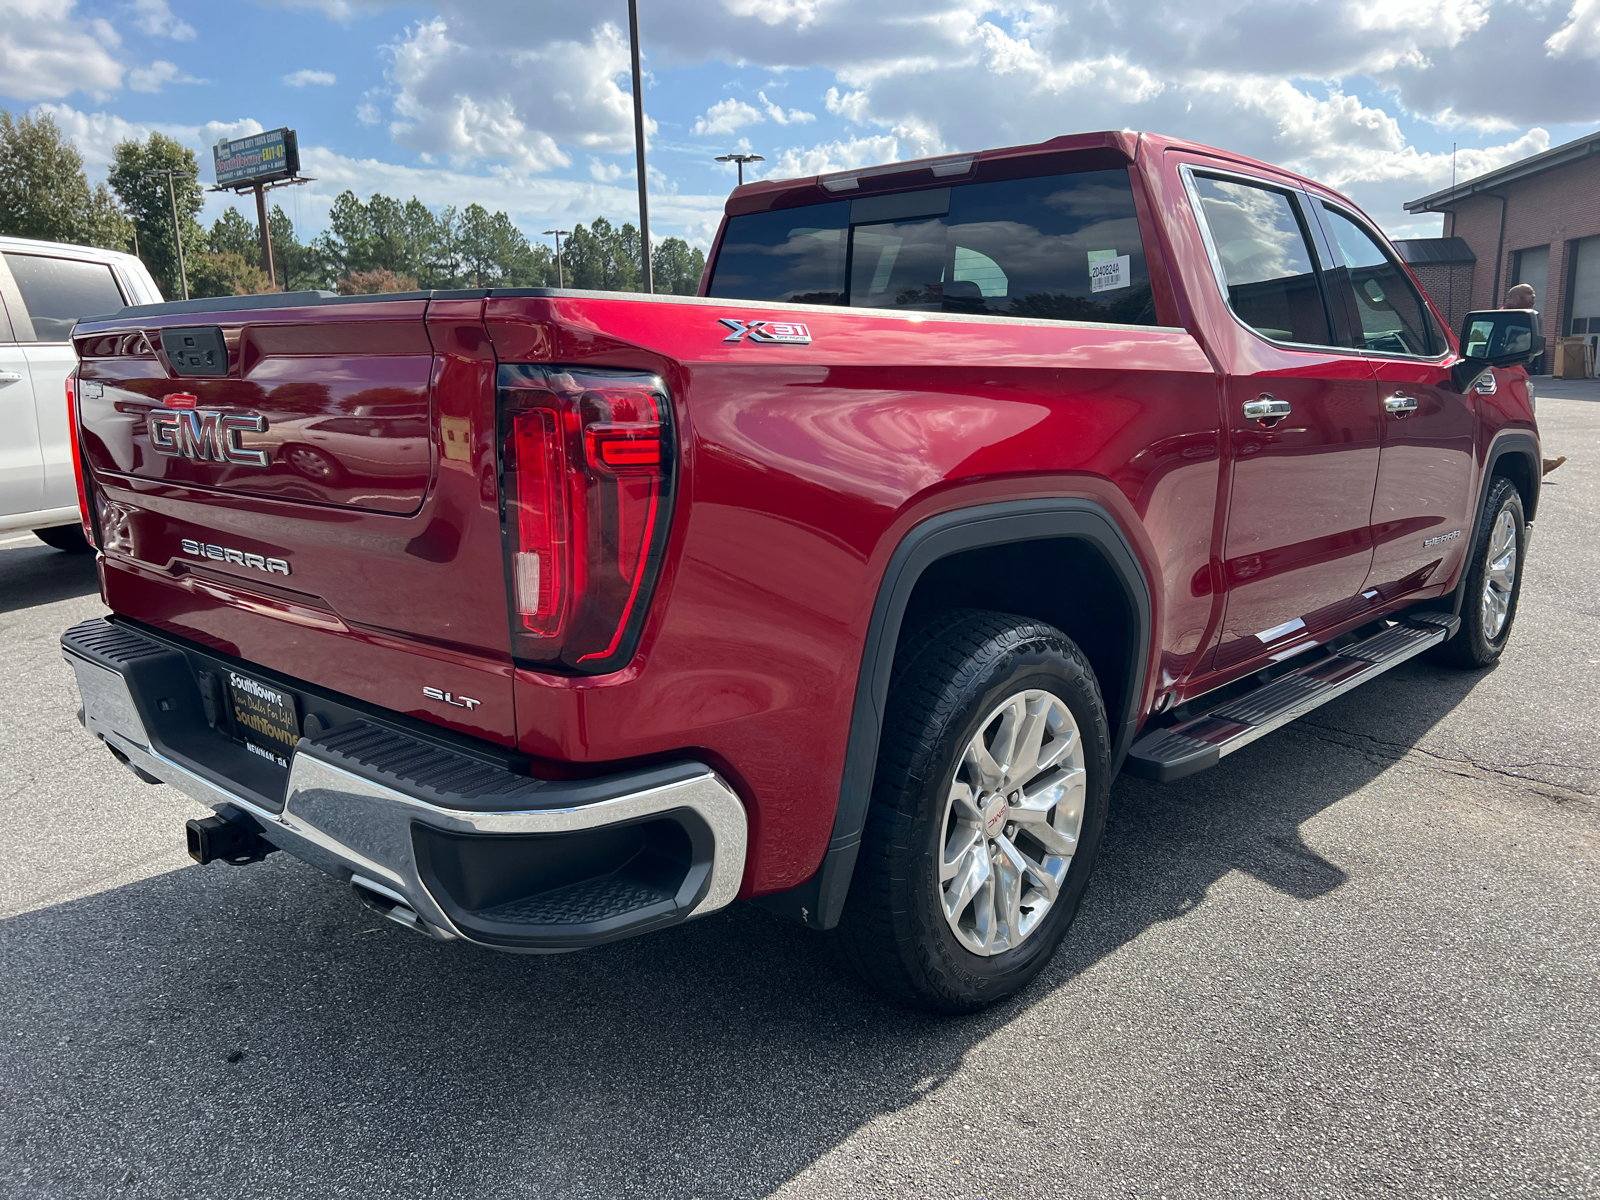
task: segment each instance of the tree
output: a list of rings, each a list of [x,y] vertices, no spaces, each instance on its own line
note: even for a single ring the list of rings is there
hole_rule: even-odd
[[[328,229],[319,238],[325,252],[341,274],[355,270],[365,270],[372,266],[372,226],[366,207],[354,193],[347,189],[337,196],[330,208]]]
[[[259,250],[254,248],[254,253],[244,254],[231,250],[220,252],[203,250],[188,257],[187,264],[191,298],[262,294],[273,290],[266,273],[259,267]]]
[[[639,232],[630,222],[617,229],[605,217],[598,217],[587,229],[581,224],[575,224],[572,234],[562,252],[568,286],[596,290],[641,291],[640,275]]]
[[[399,276],[384,267],[371,270],[351,272],[339,279],[336,289],[340,295],[374,294],[413,291],[417,286],[416,281],[409,276]]]
[[[197,219],[203,203],[195,154],[178,142],[153,131],[145,143],[130,139],[117,143],[108,180],[133,220],[139,240],[140,255],[166,296],[177,299],[182,294],[167,177],[148,175],[149,171],[171,169],[181,172],[171,179],[185,251],[198,258],[205,237]]]
[[[253,251],[256,258],[260,258],[258,230],[255,225],[247,220],[234,206],[229,206],[221,218],[215,221],[206,239],[206,247],[212,254],[234,253],[248,259]]]
[[[696,295],[705,265],[704,253],[697,248],[691,249],[683,239],[670,237],[654,248],[652,255],[653,282],[657,292],[682,295]]]
[[[91,191],[84,172],[81,153],[65,139],[51,115],[13,117],[9,111],[0,110],[0,234],[52,241],[78,243],[125,251],[131,250],[132,226],[103,183]]]
[[[269,215],[269,224],[278,279],[285,291],[318,290],[331,290],[336,278],[332,265],[315,242],[308,245],[300,242],[291,220],[280,205],[274,205]]]

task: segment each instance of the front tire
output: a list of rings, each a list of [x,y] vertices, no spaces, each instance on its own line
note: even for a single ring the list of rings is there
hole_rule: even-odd
[[[1099,686],[1088,660],[1071,640],[1049,624],[1002,614],[965,610],[943,614],[907,640],[897,656],[888,702],[874,791],[852,885],[833,941],[842,958],[860,977],[903,1003],[946,1014],[974,1011],[1020,991],[1045,967],[1075,916],[1101,843],[1110,783],[1110,733]]]
[[[1460,669],[1481,669],[1496,663],[1508,642],[1515,619],[1522,581],[1527,539],[1521,496],[1509,479],[1497,477],[1492,481],[1482,520],[1474,538],[1462,584],[1461,625],[1456,635],[1433,651],[1435,662]]]

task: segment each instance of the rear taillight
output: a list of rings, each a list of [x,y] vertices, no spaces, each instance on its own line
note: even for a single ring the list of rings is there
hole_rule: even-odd
[[[65,389],[70,445],[82,528],[85,537],[91,546],[98,545],[91,513],[81,447],[79,416],[77,402],[77,379],[75,371],[70,371],[65,378]]]
[[[664,383],[656,375],[589,368],[502,366],[499,373],[504,526],[514,656],[541,669],[595,673],[618,669],[631,658],[659,566],[670,509],[673,469],[671,406]]]

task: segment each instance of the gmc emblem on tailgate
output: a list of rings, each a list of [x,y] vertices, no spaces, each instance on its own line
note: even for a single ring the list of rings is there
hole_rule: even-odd
[[[162,455],[243,466],[268,467],[270,459],[267,450],[243,448],[239,439],[243,433],[265,433],[269,427],[266,418],[260,415],[246,416],[206,410],[188,409],[173,411],[154,410],[148,415],[147,428],[152,448]]]

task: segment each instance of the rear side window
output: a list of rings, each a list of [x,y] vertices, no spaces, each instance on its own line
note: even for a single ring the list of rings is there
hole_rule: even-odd
[[[1305,231],[1295,203],[1285,191],[1196,174],[1192,179],[1225,283],[1230,306],[1239,319],[1265,337],[1279,341],[1321,345],[1332,345],[1332,336]]]
[[[730,220],[722,242],[709,292],[713,296],[792,303],[840,304],[844,300],[845,252],[851,202],[840,202],[738,216]]]
[[[67,342],[73,326],[79,318],[115,313],[125,305],[110,268],[104,264],[36,255],[7,252],[4,256],[34,327],[36,340],[48,342]]]
[[[1341,262],[1331,274],[1332,286],[1351,300],[1359,324],[1355,344],[1360,348],[1397,355],[1426,356],[1443,350],[1444,340],[1436,334],[1426,306],[1406,275],[1368,231],[1337,210],[1324,205],[1327,230],[1334,240]]]
[[[1109,170],[900,193],[730,218],[709,288],[710,296],[1127,324],[1156,324],[1150,281],[1127,171]]]

